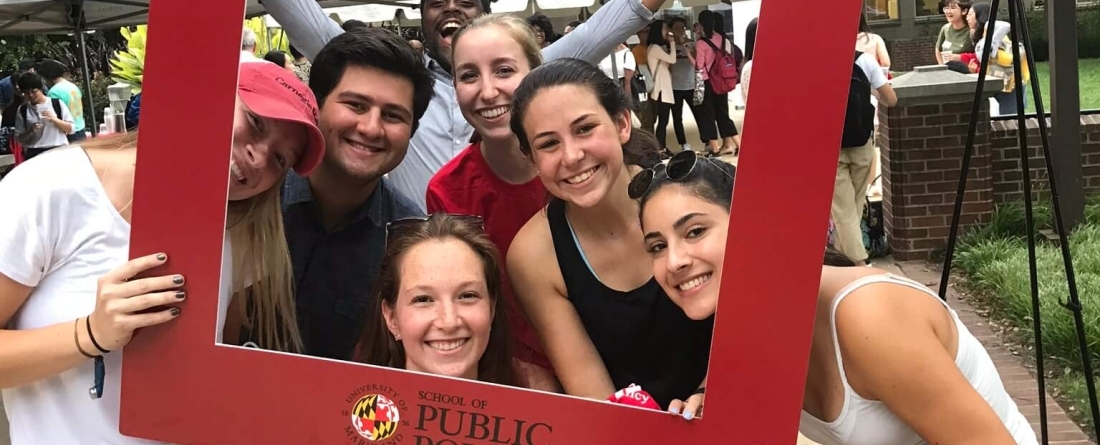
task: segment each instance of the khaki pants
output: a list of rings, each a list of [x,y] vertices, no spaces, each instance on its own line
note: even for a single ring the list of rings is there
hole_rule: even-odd
[[[874,137],[871,137],[865,145],[841,150],[836,172],[831,212],[831,216],[836,227],[835,248],[858,264],[867,259],[868,255],[863,240],[861,225],[862,216],[865,209],[869,175],[874,155]]]

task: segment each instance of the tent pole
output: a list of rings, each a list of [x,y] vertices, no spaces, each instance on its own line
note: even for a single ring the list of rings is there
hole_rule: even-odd
[[[86,121],[91,121],[90,127],[86,125],[86,131],[90,131],[92,137],[96,137],[98,133],[98,124],[95,117],[96,105],[94,102],[91,85],[91,78],[92,74],[90,73],[85,42],[84,28],[78,24],[76,28],[78,43],[81,55],[81,59],[84,81],[84,96],[88,101],[90,112],[86,117]]]

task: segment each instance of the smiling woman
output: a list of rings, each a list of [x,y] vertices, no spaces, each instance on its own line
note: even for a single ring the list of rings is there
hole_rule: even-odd
[[[706,372],[714,320],[691,321],[667,297],[655,280],[643,247],[642,234],[637,221],[637,203],[628,198],[627,185],[632,171],[659,163],[658,144],[651,134],[630,128],[629,99],[621,87],[593,65],[574,59],[561,59],[534,69],[515,91],[511,124],[525,154],[531,159],[545,188],[555,197],[546,209],[532,217],[515,237],[506,260],[515,291],[538,334],[567,394],[604,400],[617,390],[637,383],[663,407],[678,398],[685,398],[698,388]]]
[[[375,308],[364,329],[360,347],[359,361],[370,364],[506,385],[516,385],[511,359],[507,318],[499,315],[504,310],[496,248],[484,235],[481,218],[453,215],[435,214],[426,218],[414,218],[395,221],[387,225],[387,246],[379,277],[374,289]]]
[[[930,290],[916,282],[867,267],[858,267],[842,254],[830,248],[824,253],[809,363],[799,429],[809,438],[824,445],[941,443],[948,444],[1037,444],[1035,433],[1004,388],[989,355],[952,310]],[[632,181],[632,195],[640,199],[639,217],[655,277],[672,301],[695,321],[713,317],[718,307],[736,169],[723,161],[699,158],[687,151],[670,161],[668,167],[644,172]],[[671,410],[702,411],[704,394],[694,394],[685,401],[673,401]]]
[[[519,229],[544,206],[546,192],[531,163],[521,152],[518,139],[509,127],[513,92],[529,71],[542,64],[541,52],[531,29],[522,19],[501,14],[479,16],[454,34],[454,87],[462,114],[480,137],[434,175],[429,182],[426,198],[428,212],[476,215],[484,218],[486,234],[501,252],[506,252]],[[515,302],[507,274],[502,274],[503,290],[508,310],[507,317],[516,340],[515,358],[526,386],[540,390],[561,391],[553,377],[553,370],[526,316]],[[501,206],[502,201],[512,205]]]
[[[119,434],[119,409],[123,349],[140,328],[167,323],[182,315],[179,305],[188,298],[185,276],[162,275],[169,256],[160,252],[128,261],[138,133],[123,136],[86,141],[83,145],[55,149],[19,166],[0,185],[0,230],[7,235],[0,238],[0,366],[0,381],[14,445],[50,443],[148,443]],[[230,181],[219,313],[216,341],[237,344],[242,326],[256,333],[250,340],[262,348],[295,353],[302,347],[292,303],[291,270],[279,208],[279,184],[290,169],[309,176],[325,154],[316,123],[316,103],[308,88],[282,68],[263,61],[241,64],[233,125],[232,153],[220,179]],[[75,418],[62,423],[49,421],[59,412],[75,413]]]

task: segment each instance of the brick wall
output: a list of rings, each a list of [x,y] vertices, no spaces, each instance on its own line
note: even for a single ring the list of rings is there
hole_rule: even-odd
[[[933,102],[923,102],[881,110],[877,143],[882,152],[884,220],[894,258],[901,260],[921,260],[930,258],[945,245],[950,226],[972,105],[972,97],[956,96]],[[965,226],[988,221],[993,211],[989,126],[978,127],[960,224]],[[979,122],[988,122],[988,102],[982,101]]]
[[[990,136],[992,171],[992,186],[994,203],[1023,200],[1023,189],[1018,136],[1018,121],[1010,119],[993,121]],[[1085,196],[1100,195],[1100,115],[1083,115],[1081,119],[1082,184],[1085,189]],[[1027,120],[1028,132],[1029,167],[1031,171],[1033,194],[1036,198],[1049,192],[1045,162],[1043,157],[1037,119],[1031,118]]]
[[[936,34],[929,37],[921,37],[905,39],[893,39],[887,41],[887,49],[890,55],[891,61],[891,70],[903,72],[912,70],[916,66],[935,65],[936,62],[933,50],[936,42]]]

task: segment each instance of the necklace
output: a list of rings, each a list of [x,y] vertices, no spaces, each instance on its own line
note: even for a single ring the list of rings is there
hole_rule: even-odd
[[[109,161],[100,176],[98,174],[101,184],[105,186],[107,183],[108,174],[112,165]],[[116,211],[128,221],[130,219],[125,217],[125,213],[131,206],[133,202],[133,193],[131,190],[131,195],[129,200],[124,206]],[[116,153],[125,147],[119,146],[113,150],[114,154],[118,154]]]

